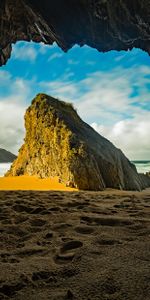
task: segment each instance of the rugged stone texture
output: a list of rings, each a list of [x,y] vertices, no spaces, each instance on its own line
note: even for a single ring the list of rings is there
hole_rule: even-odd
[[[16,158],[16,156],[10,152],[4,149],[0,148],[0,163],[6,163],[13,162]]]
[[[53,1],[45,0],[0,0],[0,65],[5,64],[11,53],[11,45],[17,41],[22,40],[39,42],[43,42],[47,44],[51,44],[55,41],[65,52],[75,44],[79,44],[81,46],[85,44],[95,48],[100,51],[119,50],[127,50],[135,47],[140,48],[150,53],[150,0],[73,0],[57,0]]]
[[[44,94],[39,94],[32,102],[31,106],[27,110],[25,117],[26,136],[24,145],[20,149],[18,157],[7,174],[6,176],[32,175],[36,175],[43,178],[58,176],[59,180],[70,186],[85,190],[101,190],[106,187],[131,190],[139,190],[149,185],[150,187],[150,180],[148,176],[142,177],[138,174],[134,165],[126,158],[122,152],[106,139],[100,135],[92,128],[80,119],[76,111],[71,104],[60,101]]]

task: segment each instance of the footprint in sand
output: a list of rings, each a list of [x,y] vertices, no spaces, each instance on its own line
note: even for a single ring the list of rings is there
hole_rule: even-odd
[[[32,256],[34,256],[43,255],[47,253],[47,248],[41,247],[35,247],[33,248],[26,248],[16,251],[15,254],[16,255],[19,257],[23,258],[28,257],[28,258]]]
[[[10,235],[22,238],[28,235],[28,231],[23,228],[23,230],[21,227],[14,225],[10,225],[12,226],[7,226],[5,230],[8,235]]]
[[[101,246],[106,246],[121,245],[122,243],[122,241],[118,240],[116,240],[108,238],[102,238],[97,240],[97,244],[99,244]]]
[[[20,260],[13,257],[11,257],[6,256],[0,260],[4,263],[6,263],[9,264],[7,263],[11,264],[15,264],[20,262]]]
[[[102,217],[96,217],[82,216],[80,221],[83,222],[85,222],[88,226],[89,224],[91,225],[112,226],[126,226],[131,225],[134,223],[131,220],[123,218],[114,218],[114,217],[112,218],[108,217],[110,218]]]
[[[75,250],[83,246],[83,243],[81,241],[75,240],[71,240],[73,241],[70,241],[64,244],[60,250],[60,254],[59,252],[55,257],[55,259],[54,259],[57,264],[67,263],[71,261],[72,261],[73,257],[74,259],[75,254]]]
[[[29,219],[28,218],[27,216],[23,216],[19,215],[20,216],[15,216],[14,220],[14,224],[20,224],[25,222]]]
[[[46,221],[42,219],[38,218],[36,219],[31,219],[30,222],[31,226],[44,226],[46,223]]]
[[[79,226],[75,227],[75,231],[80,234],[91,234],[95,231],[94,230],[93,228],[89,226],[86,226],[82,225],[84,226]]]
[[[3,298],[4,299],[8,299],[3,297],[6,297],[4,296],[11,298],[15,296],[16,292],[17,292],[23,289],[26,285],[23,281],[19,281],[21,282],[14,283],[10,284],[12,283],[2,285],[1,287],[0,285],[0,297],[2,294]]]
[[[43,237],[43,240],[39,239],[41,240],[37,240],[37,245],[40,246],[46,246],[47,244],[47,246],[52,244],[53,233],[51,232],[46,233]]]
[[[31,214],[35,215],[33,214],[43,214],[45,211],[45,209],[42,205],[41,207],[37,207],[32,210],[31,213]]]
[[[62,211],[60,207],[59,206],[56,206],[48,208],[48,211],[51,212],[61,212]]]
[[[23,205],[24,204],[16,204],[12,206],[12,209],[16,212],[20,212],[18,213],[22,212],[31,213],[33,209],[32,207]]]
[[[50,277],[51,281],[55,281],[56,281],[56,280],[54,276],[54,272],[47,271],[43,270],[37,272],[33,272],[32,276],[32,280],[35,281],[44,280],[48,280]]]

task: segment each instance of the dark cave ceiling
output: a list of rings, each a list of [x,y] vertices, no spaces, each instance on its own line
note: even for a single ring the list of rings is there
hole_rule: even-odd
[[[55,42],[65,51],[69,50],[75,43],[81,46],[86,45],[90,46],[104,52],[112,50],[130,50],[135,47],[144,50],[150,54],[150,0],[64,0],[56,0],[52,1],[46,0],[0,0],[0,66],[6,63],[11,54],[12,44],[20,40],[40,42],[51,44]]]

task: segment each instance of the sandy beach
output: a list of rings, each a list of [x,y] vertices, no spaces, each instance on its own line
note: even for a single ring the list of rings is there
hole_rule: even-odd
[[[15,176],[13,177],[0,177],[0,190],[33,190],[46,191],[50,190],[69,191],[74,191],[75,189],[67,187],[66,186],[66,185],[59,182],[57,177],[49,179],[50,178],[44,179],[40,179],[34,176]]]
[[[123,192],[112,190],[107,190],[103,192],[31,191],[0,191],[0,230],[1,234],[0,243],[0,299],[31,300],[63,300],[67,299],[90,300],[149,300],[150,294],[150,190],[139,192]]]

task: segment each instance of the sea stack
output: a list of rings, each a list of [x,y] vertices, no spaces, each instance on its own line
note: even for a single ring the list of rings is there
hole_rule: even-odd
[[[19,152],[18,158],[13,162],[11,169],[7,172],[6,176],[34,175],[43,178],[53,177],[57,176],[60,181],[71,187],[75,187],[82,190],[102,190],[105,188],[115,188],[125,190],[140,190],[150,185],[150,180],[148,176],[142,177],[138,174],[135,167],[126,157],[121,150],[117,148],[110,142],[99,134],[91,127],[82,120],[77,113],[72,104],[64,102],[44,94],[38,94],[33,100],[31,105],[27,110],[25,116],[25,122],[26,134],[24,143]]]

